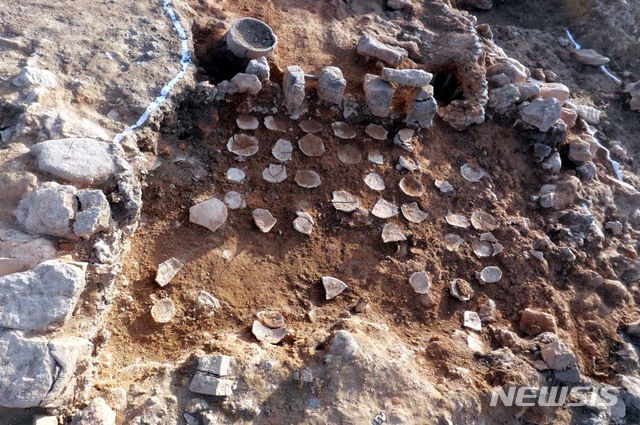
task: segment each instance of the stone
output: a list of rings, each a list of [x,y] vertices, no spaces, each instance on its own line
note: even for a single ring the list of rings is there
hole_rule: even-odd
[[[359,208],[359,203],[357,198],[349,192],[342,190],[332,192],[332,198],[331,202],[335,209],[339,211],[348,212],[353,212]]]
[[[565,370],[577,366],[577,359],[571,350],[563,343],[557,340],[546,345],[541,348],[541,354],[544,361],[552,370]]]
[[[543,169],[548,171],[552,173],[559,173],[562,167],[562,162],[560,154],[557,152],[552,153],[541,165]]]
[[[464,163],[460,168],[460,173],[464,179],[470,182],[478,182],[486,176],[486,172],[480,167],[468,163]]]
[[[229,138],[227,144],[227,150],[232,153],[239,156],[246,157],[253,156],[258,152],[259,148],[259,142],[256,137],[243,134],[235,134]]]
[[[11,274],[0,278],[0,327],[25,330],[40,330],[53,329],[59,327],[67,321],[71,315],[80,296],[86,285],[85,272],[82,267],[55,260],[51,260],[39,264],[29,271]]]
[[[326,152],[325,147],[322,139],[319,137],[312,134],[308,134],[300,138],[298,142],[299,149],[307,156],[312,157],[317,157],[321,156]]]
[[[471,213],[471,223],[475,229],[484,232],[490,232],[494,230],[499,227],[499,222],[491,215],[481,210],[477,210]]]
[[[604,224],[605,229],[610,230],[612,234],[618,236],[622,234],[624,229],[623,224],[619,221],[609,221]]]
[[[596,108],[590,106],[584,105],[576,105],[575,109],[576,109],[578,116],[584,120],[589,124],[596,125],[600,123],[601,111]]]
[[[164,298],[155,302],[151,310],[151,315],[155,322],[163,324],[171,321],[175,316],[177,312],[175,304],[170,298]]]
[[[198,363],[197,370],[201,372],[212,374],[221,377],[228,376],[231,372],[231,364],[233,360],[233,357],[224,355],[205,355],[198,358]]]
[[[388,132],[383,126],[375,124],[369,124],[365,129],[366,134],[376,140],[386,140],[387,136],[388,136]]]
[[[40,69],[36,67],[27,65],[28,66],[23,67],[20,72],[11,82],[14,86],[21,88],[29,88],[33,86],[45,88],[49,89],[54,88],[58,85],[55,76],[51,71]]]
[[[269,164],[269,166],[263,170],[262,176],[264,180],[275,184],[283,182],[287,178],[287,174],[286,167],[281,164]]]
[[[480,308],[479,313],[478,311],[480,317],[483,322],[491,322],[495,321],[494,315],[496,308],[496,304],[494,300],[488,299]]]
[[[569,147],[568,154],[568,158],[572,161],[579,164],[590,161],[594,158],[597,147],[593,148],[591,144],[587,141],[582,139],[575,139],[568,142]]]
[[[241,183],[245,180],[246,176],[246,174],[243,170],[236,168],[232,167],[227,170],[226,175],[227,180],[228,180],[235,183]]]
[[[562,105],[556,98],[549,98],[547,99],[535,99],[530,103],[520,110],[520,114],[523,121],[537,128],[542,132],[546,132],[550,130],[558,119],[561,117],[562,111]]]
[[[541,162],[550,155],[552,151],[552,147],[546,144],[542,143],[535,143],[533,147],[533,154],[537,162]]]
[[[73,390],[74,383],[72,382],[78,374],[78,368],[81,363],[88,363],[94,347],[92,343],[86,339],[78,337],[64,337],[51,340],[48,345],[50,353],[56,363],[57,377],[53,386],[47,395],[42,401],[41,406],[53,408],[61,406],[69,394],[69,390]]]
[[[355,138],[356,134],[355,130],[347,123],[337,121],[339,122],[334,122],[331,126],[335,136],[336,136],[342,139],[351,139]]]
[[[555,317],[548,313],[537,311],[532,309],[526,308],[521,315],[519,325],[522,331],[532,336],[536,336],[543,332],[548,332],[557,333],[557,326]]]
[[[279,139],[276,143],[272,149],[272,155],[280,161],[285,162],[291,160],[292,157],[293,147],[292,143],[290,141],[283,139]]]
[[[600,54],[592,49],[575,49],[571,51],[571,56],[576,60],[581,63],[586,65],[599,66],[604,65],[610,62],[610,59]]]
[[[46,111],[39,114],[44,132],[47,134],[49,139],[82,138],[109,141],[111,140],[110,134],[102,127],[87,119],[80,117],[65,109],[53,109],[55,110]],[[118,147],[120,145],[112,145]]]
[[[111,209],[106,197],[101,190],[82,190],[77,193],[77,197],[80,207],[80,211],[76,213],[72,229],[74,234],[79,237],[85,238],[89,238],[96,233],[110,228],[111,214]]]
[[[562,105],[568,100],[570,92],[569,88],[565,85],[560,83],[543,83],[540,87],[540,95],[542,99],[548,99],[553,98],[558,100]]]
[[[283,83],[284,101],[284,105],[288,113],[292,119],[298,119],[302,113],[305,96],[305,81],[304,72],[301,67],[296,65],[292,66],[287,66],[285,70]]]
[[[205,227],[214,232],[224,225],[228,217],[228,211],[226,205],[219,199],[214,197],[200,203],[190,208],[189,213],[190,211],[189,220],[193,223]]]
[[[374,116],[385,118],[390,115],[394,92],[394,90],[391,84],[372,74],[366,74],[364,78],[364,87],[365,99],[369,109]]]
[[[339,68],[334,66],[328,66],[322,68],[318,79],[317,88],[318,97],[322,100],[331,103],[341,105],[343,100],[343,96],[347,83],[347,82]]]
[[[256,130],[259,126],[259,121],[256,117],[249,115],[244,114],[236,118],[236,123],[241,130]]]
[[[371,211],[371,214],[378,218],[387,219],[395,216],[399,214],[399,211],[397,206],[389,202],[382,198],[380,198],[376,203]]]
[[[374,172],[370,172],[365,176],[364,181],[367,186],[371,189],[377,191],[383,191],[385,188],[385,183],[383,179],[379,174]]]
[[[414,148],[412,144],[414,133],[415,135],[415,130],[411,129],[400,129],[394,138],[394,144],[406,150],[407,151],[412,152]]]
[[[398,10],[412,7],[412,5],[411,0],[387,0],[386,3],[388,8],[392,9],[393,10]]]
[[[69,139],[50,140],[35,144],[31,147],[31,151],[37,158],[37,165],[39,170],[48,173],[77,185],[102,187],[115,181],[113,176],[129,168],[128,164],[118,154],[120,148],[115,145],[88,138],[67,138]]]
[[[259,229],[262,233],[266,233],[270,231],[276,223],[277,219],[266,209],[257,208],[253,210],[252,215],[254,222]]]
[[[465,311],[463,314],[463,326],[465,327],[480,332],[482,329],[482,322],[477,312],[471,311]]]
[[[259,79],[257,75],[245,73],[237,73],[231,80],[238,88],[237,93],[248,93],[252,95],[257,95],[262,89],[262,84]]]
[[[552,208],[559,211],[568,208],[574,204],[578,192],[581,188],[580,180],[575,177],[569,177],[554,184],[547,184],[542,186],[538,194],[540,205],[544,208]]]
[[[589,161],[577,167],[576,166],[576,171],[581,179],[587,181],[591,181],[596,177],[597,173],[597,168],[594,162]]]
[[[312,233],[314,225],[314,221],[311,215],[305,212],[297,212],[297,218],[293,222],[293,226],[295,230],[303,234],[308,235]]]
[[[31,261],[23,259],[5,258],[0,257],[0,277],[15,273],[26,271],[31,267]]]
[[[401,206],[401,210],[403,217],[412,223],[420,223],[427,219],[428,214],[422,211],[416,201],[408,204],[404,204]]]
[[[0,359],[2,359],[2,367],[0,367],[0,406],[12,408],[21,408],[38,407],[54,384],[55,361],[49,351],[46,338],[40,336],[24,337],[21,332],[13,331],[5,331],[0,333]]]
[[[427,273],[423,271],[419,272],[416,272],[411,275],[409,279],[409,283],[414,290],[418,294],[428,294],[431,284],[430,279]]]
[[[427,128],[431,127],[435,115],[437,111],[437,103],[431,91],[422,87],[415,89],[412,100],[407,105],[405,123],[410,124],[416,124],[423,128]]]
[[[116,421],[116,412],[108,406],[105,400],[101,397],[96,397],[82,412],[81,417],[77,424],[78,425],[115,425]]]
[[[58,425],[58,418],[55,416],[36,416],[34,419],[33,425]]]
[[[247,74],[251,74],[256,75],[261,82],[269,81],[270,77],[270,68],[266,57],[263,56],[259,58],[250,60],[248,64],[245,71]]]
[[[232,380],[224,379],[209,374],[197,371],[195,374],[190,384],[189,391],[196,393],[219,397],[227,397],[233,395],[233,388],[234,384]]]
[[[76,195],[76,188],[69,185],[60,185],[56,183],[48,183],[37,189],[28,193],[19,203],[13,214],[24,229],[31,234],[39,234],[71,238],[75,238],[72,229],[73,223],[78,207],[78,201]]]
[[[489,94],[489,100],[488,105],[489,107],[499,111],[503,111],[520,100],[520,93],[517,87],[512,84],[505,85],[505,86],[491,90]]]
[[[385,81],[396,83],[403,86],[416,87],[421,88],[428,85],[431,81],[434,75],[432,74],[420,69],[397,69],[384,67],[381,74],[381,78]]]
[[[503,74],[509,77],[510,83],[525,83],[529,75],[529,71],[525,66],[516,60],[511,58],[499,58],[497,63],[486,68],[486,76],[489,78],[495,75]]]
[[[514,85],[520,94],[518,101],[520,103],[526,101],[530,101],[536,98],[540,98],[540,88],[537,84],[524,82],[514,83]]]
[[[392,66],[397,66],[405,59],[408,57],[408,51],[402,48],[385,44],[367,35],[363,35],[359,40],[356,49],[357,53],[364,56],[375,58]]]
[[[407,239],[402,230],[399,226],[393,223],[388,223],[384,225],[381,236],[384,243],[389,243],[406,241]]]
[[[173,257],[159,264],[155,279],[156,283],[161,287],[165,286],[177,275],[180,270],[184,265],[184,263],[178,259]]]
[[[315,171],[309,170],[300,170],[296,172],[294,179],[299,186],[306,188],[315,188],[321,185],[321,179],[319,175]]]
[[[481,272],[477,273],[477,276],[481,284],[491,283],[495,283],[501,280],[503,274],[500,268],[495,266],[490,266],[483,268]]]
[[[627,84],[624,89],[629,93],[631,97],[630,104],[630,109],[633,110],[640,111],[640,81],[636,81],[638,82]]]
[[[322,283],[325,290],[325,297],[327,301],[334,298],[340,294],[346,289],[347,289],[347,285],[342,281],[333,277],[327,276],[322,276]]]

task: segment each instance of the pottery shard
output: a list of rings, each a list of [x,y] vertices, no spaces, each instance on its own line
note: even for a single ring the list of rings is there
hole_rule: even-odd
[[[398,215],[399,211],[397,206],[389,202],[382,198],[380,198],[374,206],[371,212],[375,217],[383,219],[387,219],[392,217]]]
[[[384,243],[400,242],[408,240],[402,231],[402,229],[398,225],[391,223],[387,223],[383,228],[381,237]]]
[[[332,192],[332,199],[331,201],[335,209],[340,211],[347,212],[352,212],[359,208],[359,203],[358,198],[348,192],[343,190],[342,190]]]
[[[306,188],[315,188],[321,185],[321,179],[319,175],[315,171],[309,170],[299,170],[296,174],[294,179],[299,186]]]
[[[333,277],[327,276],[323,276],[322,279],[323,286],[325,290],[326,299],[329,300],[334,298],[341,293],[346,289],[347,289],[347,285],[342,281]]]
[[[246,157],[251,156],[257,153],[259,148],[259,143],[256,137],[241,134],[234,135],[228,140],[227,147],[228,151],[233,153],[237,155]]]
[[[260,341],[269,343],[274,345],[280,343],[285,336],[287,331],[286,327],[276,328],[278,329],[271,329],[263,324],[258,320],[254,320],[252,327],[252,332],[255,337]]]
[[[325,153],[325,147],[322,139],[312,134],[307,134],[298,141],[298,145],[300,149],[306,156],[313,157],[319,157]]]
[[[421,294],[427,294],[429,291],[431,285],[429,276],[426,272],[422,271],[423,272],[417,272],[412,274],[409,279],[410,284],[416,293]]]
[[[178,258],[172,257],[159,265],[156,275],[155,281],[162,287],[166,286],[177,274],[184,265]]]
[[[394,91],[392,85],[388,82],[373,74],[366,74],[364,78],[364,89],[366,102],[372,114],[376,116],[385,118],[389,116],[392,104]]]
[[[392,66],[396,66],[401,62],[408,57],[408,51],[402,48],[388,45],[381,42],[367,35],[363,35],[358,42],[356,49],[358,54],[378,59]]]
[[[151,310],[151,315],[156,323],[167,323],[171,321],[175,316],[177,311],[174,303],[170,298],[165,298],[155,302],[155,303]]]
[[[266,233],[270,231],[276,223],[277,221],[269,211],[265,209],[258,208],[253,211],[252,215],[255,223],[258,228],[264,233]]]
[[[214,232],[223,225],[224,225],[228,217],[228,213],[226,205],[220,200],[216,198],[211,198],[190,208],[190,215],[189,220],[193,223],[205,227]]]

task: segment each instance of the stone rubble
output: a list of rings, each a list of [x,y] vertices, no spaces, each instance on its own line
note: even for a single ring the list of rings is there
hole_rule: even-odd
[[[428,85],[431,81],[434,75],[432,74],[420,69],[397,69],[384,67],[382,70],[381,76],[382,80],[398,84],[404,86],[420,88]]]
[[[367,35],[363,35],[359,40],[356,49],[357,53],[361,55],[374,58],[393,66],[399,65],[402,61],[408,57],[408,53],[405,49],[385,44]]]

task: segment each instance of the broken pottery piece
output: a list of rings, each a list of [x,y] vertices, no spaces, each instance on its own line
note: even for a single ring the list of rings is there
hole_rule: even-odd
[[[243,196],[239,193],[235,191],[230,191],[224,196],[224,201],[228,208],[233,210],[241,208],[245,206],[245,201]]]
[[[372,164],[380,165],[384,164],[384,158],[382,154],[377,150],[371,150],[368,154],[368,158],[369,162],[374,163]]]
[[[246,177],[246,175],[244,171],[240,169],[232,167],[227,170],[226,175],[227,179],[232,182],[239,183],[243,182]]]
[[[324,154],[326,150],[322,139],[312,134],[307,134],[298,141],[298,145],[300,149],[306,156],[313,157],[318,157]]]
[[[456,251],[460,246],[463,242],[463,239],[458,235],[454,233],[448,233],[444,238],[446,248],[450,251]]]
[[[177,274],[184,265],[184,263],[178,259],[173,257],[159,264],[155,280],[158,285],[162,287],[166,286]]]
[[[264,169],[262,175],[263,179],[271,183],[279,183],[283,181],[287,178],[287,174],[285,166],[281,164],[271,164],[266,168]]]
[[[347,212],[352,212],[359,208],[359,203],[357,198],[353,195],[343,190],[333,191],[333,197],[331,201],[335,209],[340,211]]]
[[[462,215],[449,213],[445,218],[446,222],[450,225],[456,227],[463,228],[467,228],[471,225],[469,221],[466,217]]]
[[[321,179],[319,175],[315,171],[309,170],[301,170],[296,172],[294,179],[299,186],[306,188],[315,188],[321,185]]]
[[[460,167],[461,174],[464,179],[470,182],[479,182],[485,175],[486,177],[486,172],[482,168],[467,163]]]
[[[479,280],[482,284],[491,283],[495,283],[501,280],[502,276],[502,272],[501,269],[495,266],[490,266],[484,268],[480,273],[476,273]]]
[[[372,138],[376,140],[386,140],[388,135],[388,132],[383,126],[375,124],[369,124],[365,129],[366,134],[370,136]]]
[[[287,132],[287,126],[285,122],[279,119],[277,119],[272,116],[268,116],[264,118],[264,122],[265,126],[268,130],[282,132]]]
[[[471,223],[475,229],[484,232],[490,232],[496,229],[499,224],[497,220],[491,215],[483,211],[477,210],[479,211],[474,211],[471,215]]]
[[[341,293],[347,288],[347,285],[342,281],[333,277],[327,276],[322,276],[322,282],[325,290],[326,296],[326,301],[334,298]]]
[[[454,191],[454,187],[446,180],[435,180],[434,184],[435,184],[436,188],[442,193],[450,193]]]
[[[345,164],[350,165],[354,165],[360,163],[362,159],[362,151],[358,146],[350,144],[346,144],[338,147],[337,154],[340,161]]]
[[[238,127],[242,130],[256,130],[259,126],[259,121],[256,117],[249,115],[244,114],[239,116],[236,120]]]
[[[228,141],[227,146],[228,151],[240,156],[247,157],[251,156],[257,153],[259,148],[259,143],[256,137],[243,134],[237,134],[230,137]]]
[[[415,133],[414,129],[401,129],[396,135],[394,139],[394,143],[398,146],[410,152],[414,151],[413,150],[412,140]]]
[[[476,331],[482,331],[482,323],[478,313],[471,311],[464,311],[463,326]]]
[[[381,237],[384,243],[400,242],[408,240],[404,234],[403,234],[402,230],[398,225],[391,223],[387,223],[383,228]]]
[[[428,217],[427,213],[420,210],[419,206],[416,201],[411,203],[402,205],[401,208],[402,215],[410,222],[415,223],[420,223],[424,221]]]
[[[276,223],[277,221],[269,211],[265,209],[258,208],[254,210],[252,214],[254,222],[261,232],[266,233],[270,231]]]
[[[426,272],[422,271],[423,272],[416,272],[411,275],[409,279],[410,284],[416,293],[421,294],[428,294],[430,287],[430,278]]]
[[[224,224],[228,217],[228,213],[226,205],[220,200],[216,198],[211,198],[190,208],[189,220],[193,223],[205,227],[214,232]]]
[[[477,241],[477,240],[473,242],[472,248],[476,256],[480,258],[485,258],[489,257],[493,255],[493,245],[486,241]]]
[[[464,302],[469,301],[474,295],[474,291],[470,283],[463,279],[458,278],[451,280],[449,287],[450,292],[452,296]]]
[[[385,189],[385,184],[383,178],[378,174],[374,172],[370,172],[365,176],[364,181],[367,186],[372,190],[381,191]]]
[[[379,218],[383,219],[387,219],[392,217],[398,215],[399,211],[397,206],[389,202],[382,198],[380,198],[374,206],[372,210],[371,209],[371,214]]]
[[[413,160],[409,158],[403,157],[405,156],[400,156],[398,160],[398,164],[395,168],[400,171],[400,170],[405,169],[409,171],[415,171],[419,169],[419,167],[417,163]]]
[[[287,140],[283,139],[279,139],[275,144],[272,150],[272,155],[280,161],[285,162],[291,160],[292,157],[293,147],[291,142]]]
[[[355,130],[347,123],[343,122],[334,122],[331,126],[335,136],[342,139],[351,139],[355,138],[356,134]]]
[[[310,235],[313,231],[314,221],[311,215],[305,212],[297,212],[297,218],[293,222],[293,226],[295,230],[301,233],[306,235]]]
[[[152,307],[151,312],[152,317],[156,323],[167,323],[175,317],[176,313],[176,309],[175,305],[171,299],[167,298],[163,298],[155,302],[154,306]]]
[[[282,328],[286,326],[285,322],[284,317],[279,311],[275,310],[262,310],[255,314],[260,323],[267,327],[271,329],[277,329]]]
[[[314,120],[310,119],[306,119],[299,122],[299,126],[302,131],[306,133],[315,133],[319,132],[323,129],[323,125],[320,123]]]
[[[283,340],[285,336],[287,331],[286,327],[276,328],[278,329],[272,329],[262,324],[259,320],[254,320],[252,328],[252,332],[258,341],[263,342],[269,343],[274,345],[279,343]]]
[[[399,184],[400,190],[405,194],[412,197],[420,197],[424,192],[424,186],[417,178],[413,176],[407,175],[400,180]]]

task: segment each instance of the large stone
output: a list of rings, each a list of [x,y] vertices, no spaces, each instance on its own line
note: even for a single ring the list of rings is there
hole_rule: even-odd
[[[11,331],[6,331],[0,334],[0,406],[16,408],[25,408],[38,406],[49,391],[54,382],[55,361],[48,350],[47,340],[43,337],[25,338],[21,332]]]
[[[323,67],[318,80],[317,89],[318,95],[321,100],[340,105],[342,104],[344,91],[346,87],[347,82],[339,68],[333,66]]]
[[[11,274],[0,278],[0,327],[29,330],[40,330],[56,328],[65,323],[72,313],[80,295],[85,287],[85,272],[81,267],[60,261],[52,260],[40,264],[29,271]]]
[[[519,101],[520,97],[520,93],[518,89],[514,84],[508,84],[504,86],[490,91],[489,98],[488,106],[496,110],[500,111],[505,109]]]
[[[560,83],[545,83],[540,86],[540,95],[542,99],[546,99],[553,98],[558,100],[562,105],[568,100],[570,92],[569,88],[565,85]]]
[[[70,138],[68,139],[50,140],[36,144],[31,148],[31,152],[37,156],[38,168],[43,171],[78,185],[94,186],[102,186],[115,181],[114,176],[128,167],[125,161],[116,154],[117,149],[116,145],[85,138]]]
[[[262,89],[262,84],[259,79],[257,75],[246,73],[237,73],[231,80],[238,88],[237,93],[248,93],[252,95],[258,94]]]
[[[389,45],[381,42],[367,35],[363,35],[358,42],[356,49],[358,54],[378,59],[390,65],[395,66],[399,65],[402,61],[408,57],[408,51],[402,48]]]
[[[55,339],[49,342],[48,347],[51,355],[57,364],[56,368],[59,372],[57,376],[54,384],[47,395],[42,401],[41,405],[48,407],[58,407],[64,404],[65,401],[72,399],[74,390],[74,379],[77,373],[77,368],[80,363],[89,359],[93,349],[93,344],[89,341],[83,338],[75,337],[64,337]]]
[[[191,392],[221,397],[231,396],[233,393],[233,381],[227,379],[223,379],[208,373],[197,371],[192,380],[189,388]]]
[[[286,109],[292,119],[297,119],[302,114],[303,104],[305,97],[305,81],[304,72],[301,67],[296,65],[292,66],[287,66],[284,75],[283,83],[284,103]]]
[[[550,369],[557,370],[563,370],[577,366],[577,359],[571,350],[563,343],[559,341],[554,341],[542,347],[541,354],[544,361],[549,367]]]
[[[437,111],[437,103],[430,90],[425,87],[415,88],[414,97],[407,105],[405,123],[410,124],[418,124],[420,127],[425,128],[431,127],[435,115]]]
[[[561,116],[562,112],[562,104],[555,98],[542,99],[536,99],[521,109],[521,117],[523,121],[538,128],[542,132],[547,132]]]
[[[417,87],[423,87],[429,84],[433,78],[433,74],[427,72],[419,69],[404,69],[400,70],[386,67],[382,71],[381,78],[386,81],[396,83],[404,86]]]
[[[598,66],[606,64],[610,62],[610,59],[600,54],[592,49],[576,49],[571,52],[572,57],[581,63],[588,65]]]
[[[640,81],[636,81],[638,82],[627,84],[625,87],[626,91],[631,95],[630,107],[632,111],[633,110],[640,111]]]
[[[539,85],[532,83],[522,82],[518,82],[513,85],[519,90],[520,96],[518,102],[530,101],[536,98],[540,97],[540,89]]]
[[[529,335],[535,336],[543,332],[550,332],[557,333],[557,328],[555,317],[547,313],[534,310],[528,308],[521,314],[520,323],[520,328]]]
[[[78,207],[78,202],[76,196],[76,188],[68,185],[59,185],[55,183],[45,184],[42,188],[29,192],[20,202],[14,214],[25,230],[33,234],[41,234],[64,237],[73,238],[72,226]]]
[[[96,397],[82,412],[81,417],[76,425],[115,425],[116,421],[116,412],[112,409],[109,406],[102,397]]]
[[[263,56],[257,59],[252,59],[247,66],[246,71],[247,74],[253,74],[257,76],[260,81],[264,82],[270,80],[270,68],[266,57]]]
[[[12,80],[12,84],[21,88],[28,88],[35,86],[46,88],[55,88],[57,84],[54,74],[47,70],[43,70],[33,66],[24,66],[21,70],[18,76],[17,76]]]
[[[390,113],[394,91],[392,85],[388,82],[373,74],[366,74],[364,78],[364,91],[367,104],[372,114],[379,117],[388,117]]]
[[[573,206],[578,192],[581,188],[581,184],[578,178],[572,176],[553,184],[546,184],[542,186],[538,194],[540,203],[543,208],[552,208],[559,211]]]
[[[594,157],[597,150],[597,144],[595,148],[586,140],[580,139],[574,139],[569,142],[568,158],[572,161],[576,163],[581,164],[592,160]]]
[[[110,205],[104,194],[101,190],[82,190],[78,192],[78,199],[80,210],[75,216],[75,220],[73,224],[73,233],[77,236],[87,238],[100,231],[108,229],[110,225],[111,215]]]
[[[65,109],[56,109],[43,112],[40,116],[42,124],[42,128],[48,136],[49,139],[80,138],[86,138],[103,140],[107,141],[111,139],[110,134],[104,128],[90,120],[79,116]]]
[[[216,198],[211,198],[190,208],[190,222],[203,226],[214,232],[227,222],[228,212],[226,205],[220,200]]]
[[[489,78],[501,74],[506,75],[509,79],[511,83],[524,83],[529,76],[529,71],[525,66],[516,60],[511,58],[500,58],[496,64],[487,67],[486,72],[487,78]]]

